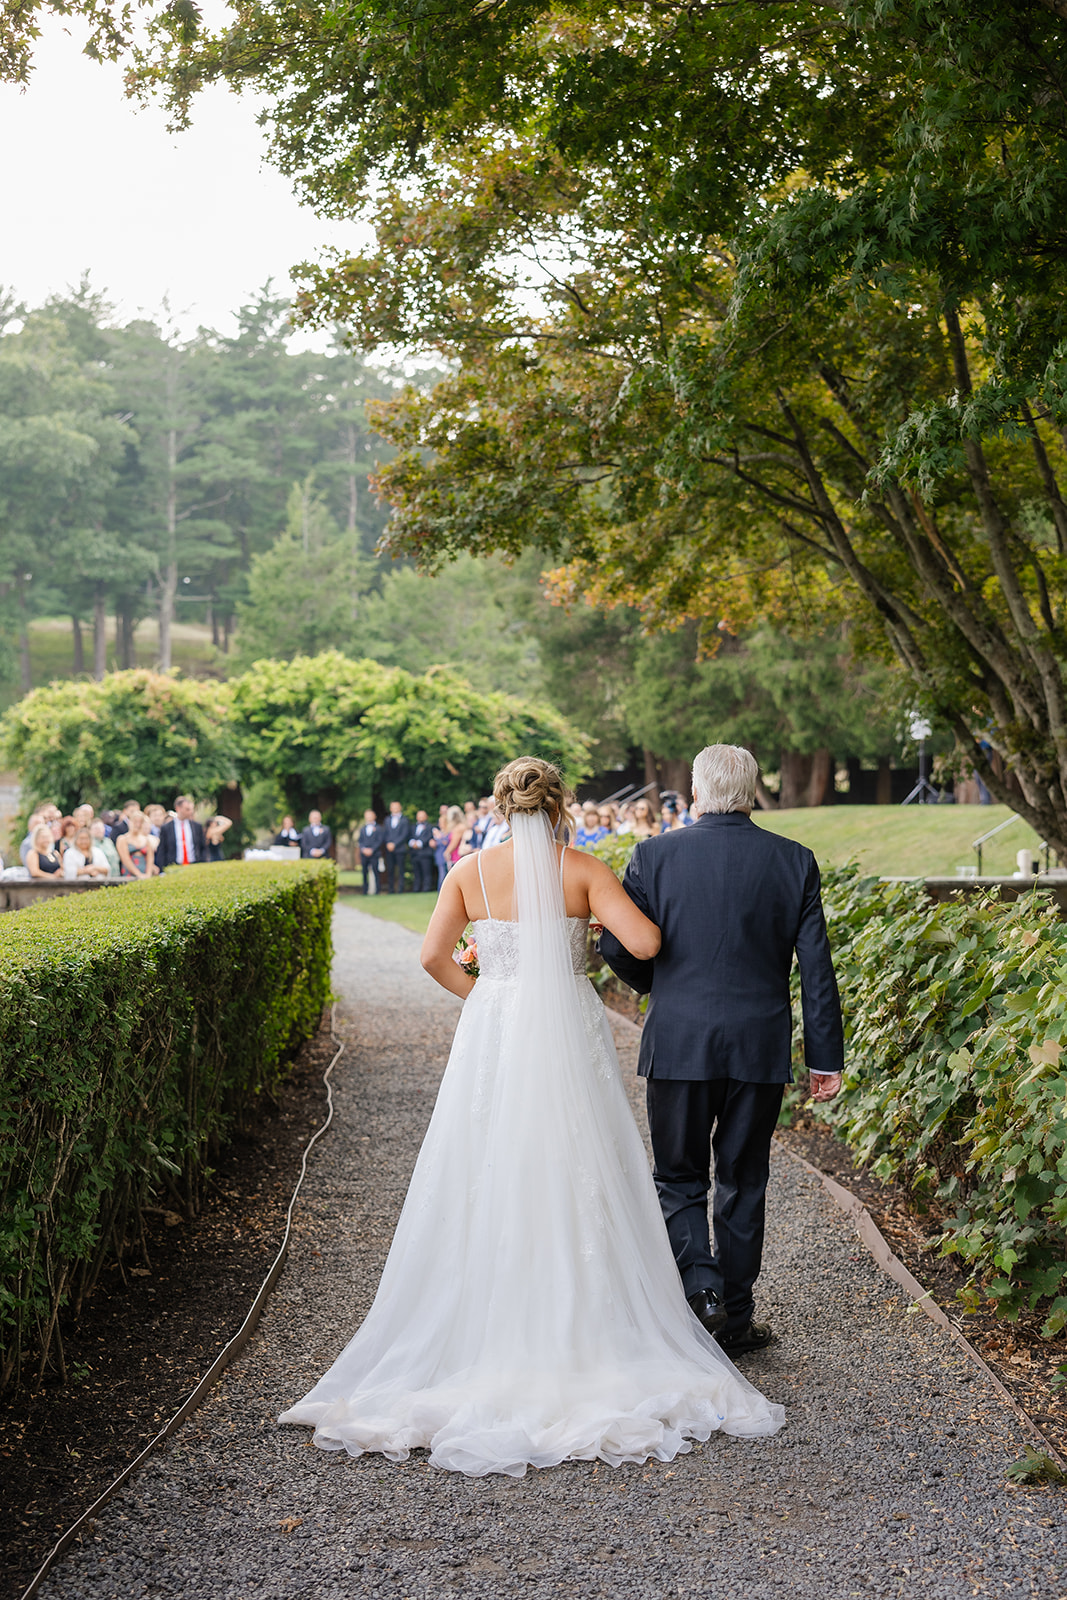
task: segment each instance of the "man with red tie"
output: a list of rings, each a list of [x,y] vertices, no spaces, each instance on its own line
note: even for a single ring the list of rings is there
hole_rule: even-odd
[[[190,796],[179,796],[175,802],[175,816],[161,826],[155,862],[161,873],[171,867],[195,864],[206,860],[206,842],[203,826],[193,818],[194,802]]]

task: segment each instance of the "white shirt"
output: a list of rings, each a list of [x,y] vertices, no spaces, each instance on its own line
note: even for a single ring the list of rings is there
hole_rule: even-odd
[[[510,825],[504,820],[496,822],[491,821],[484,834],[482,849],[487,849],[504,842],[510,831]]]
[[[188,820],[174,819],[175,834],[176,864],[193,864],[195,860],[195,855],[191,828]],[[183,836],[185,841],[185,852],[183,855]]]
[[[106,856],[100,846],[93,844],[89,860],[77,849],[73,846],[69,846],[63,856],[63,878],[69,880],[77,879],[78,869],[88,864],[96,866],[101,866],[110,874],[110,867]]]

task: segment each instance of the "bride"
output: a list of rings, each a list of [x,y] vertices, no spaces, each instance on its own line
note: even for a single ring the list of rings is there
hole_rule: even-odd
[[[495,801],[513,831],[510,842],[463,859],[446,878],[423,945],[422,964],[439,983],[465,1000],[449,1060],[373,1306],[355,1336],[315,1387],[279,1420],[315,1427],[314,1443],[329,1451],[378,1452],[396,1462],[425,1447],[434,1466],[478,1476],[596,1458],[611,1464],[671,1459],[717,1430],[743,1436],[776,1432],[785,1416],[740,1375],[691,1312],[675,1265],[640,1136],[630,1111],[602,1004],[584,974],[589,917],[605,924],[636,956],[651,957],[659,951],[660,930],[633,905],[606,864],[558,843],[567,796],[557,769],[531,756],[513,761],[496,777]],[[475,933],[480,974],[475,980],[452,957],[468,921]]]

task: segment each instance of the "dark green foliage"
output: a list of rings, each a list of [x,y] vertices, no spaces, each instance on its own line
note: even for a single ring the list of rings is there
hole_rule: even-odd
[[[28,625],[35,616],[65,614],[93,631],[84,661],[71,657],[75,672],[134,665],[133,627],[154,610],[162,628],[158,658],[165,669],[172,664],[172,624],[204,620],[225,652],[253,558],[269,550],[283,528],[294,485],[320,509],[341,543],[345,565],[364,566],[385,521],[366,485],[379,446],[371,441],[363,401],[390,394],[389,384],[339,347],[322,354],[291,350],[287,302],[265,289],[238,312],[238,336],[229,339],[202,328],[192,340],[143,320],[119,327],[105,298],[86,282],[26,315],[0,297],[0,617],[0,694],[18,680],[24,691],[31,686]],[[105,617],[117,618],[114,647],[105,638]]]
[[[726,636],[713,659],[700,660],[696,624],[690,624],[676,632],[643,640],[635,653],[630,678],[619,687],[632,737],[641,746],[682,759],[710,742],[739,743],[752,751],[765,769],[777,769],[783,752],[810,753],[821,748],[870,760],[899,752],[902,740],[889,709],[891,687],[902,687],[880,663],[857,663],[846,630],[805,635],[762,626],[741,638]]]
[[[66,810],[86,801],[97,807],[122,804],[127,798],[170,804],[184,790],[198,798],[213,797],[220,787],[237,776],[237,738],[229,718],[230,692],[227,685],[212,681],[188,680],[139,669],[110,674],[98,682],[59,683],[32,691],[9,710],[0,722],[0,754],[19,772],[27,816],[34,805],[49,800]]]
[[[575,781],[588,771],[586,744],[581,735],[549,707],[473,687],[468,677],[452,667],[436,667],[417,677],[401,669],[328,651],[287,661],[260,661],[234,684],[233,716],[247,772],[276,778],[295,814],[317,805],[333,825],[346,828],[368,806],[398,799],[406,806],[458,801],[487,791],[497,769],[519,753],[528,752],[556,762]]]
[[[848,1064],[843,1093],[820,1112],[877,1176],[902,1182],[919,1201],[932,1200],[947,1215],[941,1248],[970,1266],[973,1283],[1010,1313],[1047,1302],[1046,1337],[1067,1327],[1067,926],[1040,894],[1007,904],[985,897],[931,904],[920,884],[875,883],[847,870],[828,874],[825,887],[828,921],[845,1013]]]
[[[331,863],[242,863],[207,866],[56,902],[3,917],[0,963],[0,1326],[3,1381],[12,1380],[31,1349],[43,1368],[51,1352],[64,1369],[56,1325],[60,1307],[80,1304],[106,1262],[143,1241],[142,1207],[155,1194],[192,1214],[208,1155],[256,1097],[273,1092],[295,1047],[314,1032],[329,993],[334,872]]]

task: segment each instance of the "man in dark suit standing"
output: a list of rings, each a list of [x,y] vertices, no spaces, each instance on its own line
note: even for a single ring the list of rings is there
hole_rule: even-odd
[[[395,800],[390,802],[389,815],[386,819],[383,832],[384,842],[384,858],[386,863],[388,888],[390,893],[403,892],[408,845],[411,834],[411,824],[403,814],[401,802]]]
[[[433,851],[433,830],[425,810],[418,810],[408,843],[408,849],[411,856],[414,892],[431,892],[436,886],[436,867]]]
[[[601,954],[621,979],[650,997],[640,1048],[639,1073],[645,1077],[655,1179],[669,1235],[690,1306],[730,1354],[763,1347],[774,1338],[769,1326],[753,1322],[753,1289],[761,1264],[770,1146],[786,1083],[792,1081],[790,972],[795,951],[800,969],[806,1063],[816,1099],[831,1099],[842,1083],[843,1039],[840,1005],[823,914],[818,868],[811,850],[751,822],[758,768],[749,751],[720,744],[703,749],[692,766],[696,825],[642,841],[636,846],[623,883],[632,900],[662,929],[662,948],[654,961],[637,961],[606,931],[600,941]],[[714,1252],[708,1227],[709,1146],[715,1161]]]
[[[204,829],[193,817],[194,802],[191,797],[182,795],[175,800],[175,816],[161,825],[154,863],[162,873],[170,867],[190,865],[205,861],[207,853]]]
[[[364,812],[364,820],[358,835],[357,845],[363,878],[363,895],[378,893],[378,867],[383,839],[382,830],[378,823],[376,814],[371,808]]]
[[[332,834],[330,829],[323,825],[321,811],[313,810],[309,812],[308,825],[300,835],[301,858],[321,859],[327,855],[332,844]]]

